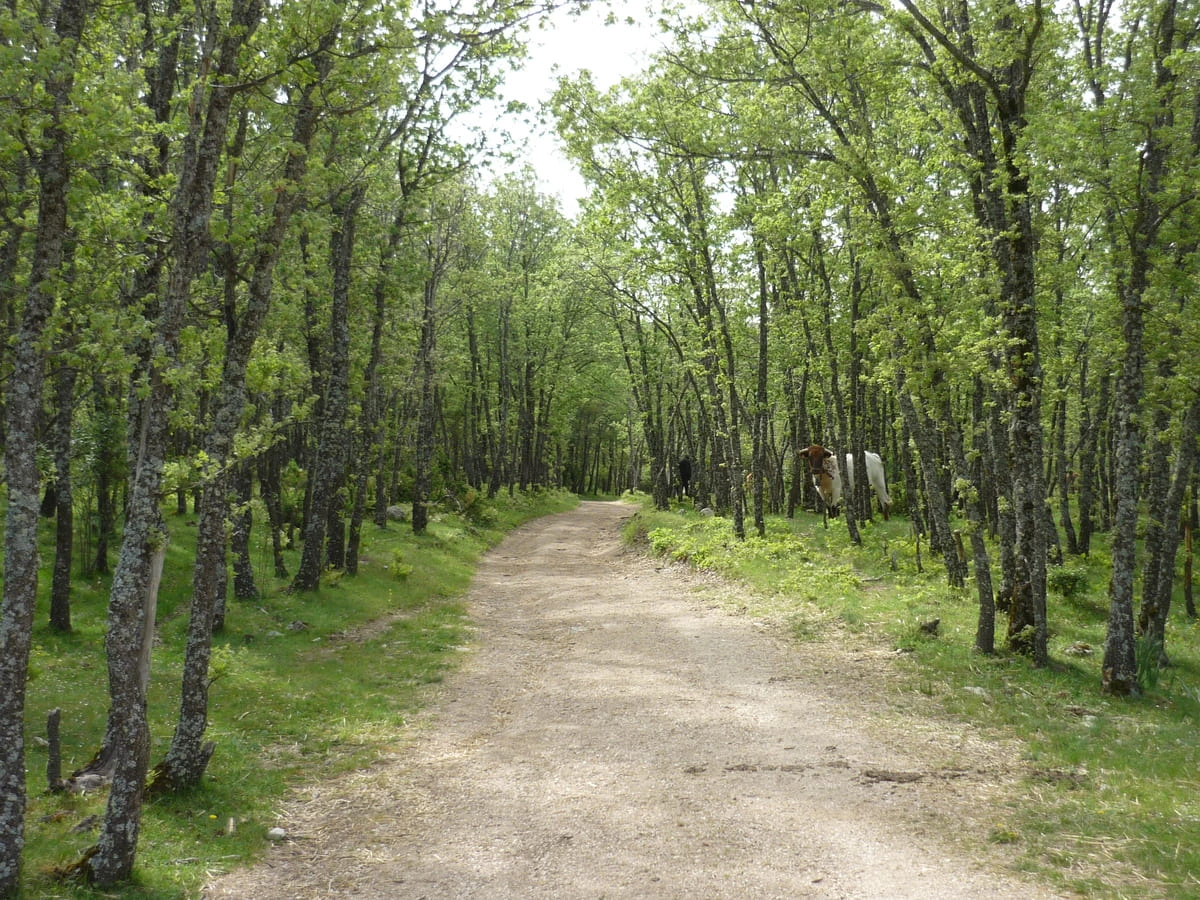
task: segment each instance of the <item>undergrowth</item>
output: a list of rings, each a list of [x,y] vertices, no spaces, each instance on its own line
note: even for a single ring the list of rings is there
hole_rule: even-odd
[[[972,580],[962,591],[947,586],[941,561],[916,541],[906,519],[861,523],[862,545],[852,545],[843,522],[834,519],[826,530],[817,516],[768,517],[765,536],[736,541],[729,520],[701,515],[684,506],[658,512],[646,505],[627,529],[627,540],[645,542],[654,554],[718,572],[743,584],[755,598],[746,612],[785,624],[795,640],[832,639],[847,632],[892,648],[901,704],[905,695],[919,696],[941,716],[1022,745],[1028,770],[1020,787],[995,813],[1000,825],[972,839],[1003,844],[1012,864],[1090,898],[1200,898],[1200,741],[1200,625],[1184,616],[1182,601],[1174,603],[1166,643],[1172,666],[1162,671],[1150,664],[1158,648],[1144,647],[1143,696],[1134,700],[1101,696],[1100,666],[1106,629],[1109,556],[1104,546],[1049,572],[1048,618],[1052,665],[1035,669],[1028,658],[1006,650],[1004,615],[997,616],[997,652],[987,656],[973,650],[979,610]]]

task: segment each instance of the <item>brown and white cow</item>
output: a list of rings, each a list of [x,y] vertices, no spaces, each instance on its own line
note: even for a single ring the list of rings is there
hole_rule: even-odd
[[[840,506],[842,491],[842,479],[839,464],[832,452],[820,445],[812,444],[803,453],[808,459],[814,486],[820,493],[831,515],[836,516]],[[889,519],[891,502],[887,488],[883,464],[879,454],[866,450],[864,454],[869,481],[875,493],[885,520]],[[854,469],[851,456],[848,452],[845,459],[849,489],[853,491]]]

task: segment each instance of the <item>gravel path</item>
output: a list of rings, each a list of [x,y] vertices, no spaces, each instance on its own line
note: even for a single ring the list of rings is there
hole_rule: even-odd
[[[275,846],[262,864],[214,880],[204,896],[251,898],[868,898],[872,900],[1054,897],[1052,893],[999,870],[1004,848],[988,843],[988,799],[1009,788],[1021,767],[1012,750],[895,711],[878,684],[890,665],[878,655],[833,644],[787,646],[767,627],[721,608],[722,583],[623,550],[618,529],[633,509],[620,503],[591,503],[521,527],[484,559],[468,598],[478,640],[470,658],[440,689],[413,743],[393,759],[350,777],[305,788],[282,813],[280,823],[294,838]]]

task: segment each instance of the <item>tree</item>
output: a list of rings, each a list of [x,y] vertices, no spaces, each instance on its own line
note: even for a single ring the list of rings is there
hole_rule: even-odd
[[[14,346],[13,362],[5,390],[5,477],[8,485],[3,600],[0,617],[0,723],[0,754],[0,896],[16,896],[24,837],[25,791],[24,702],[38,575],[37,535],[39,490],[36,447],[44,380],[45,330],[61,287],[68,222],[69,149],[70,137],[66,121],[75,77],[75,61],[89,12],[86,0],[64,0],[52,22],[36,23],[47,45],[33,48],[43,92],[41,131],[33,163],[39,185],[37,220],[29,285]]]
[[[274,268],[283,248],[291,217],[303,198],[302,182],[308,167],[308,157],[322,111],[315,97],[318,86],[329,77],[333,64],[333,49],[340,35],[340,18],[336,18],[312,42],[310,67],[291,91],[295,109],[290,144],[286,146],[282,178],[276,182],[270,215],[253,246],[249,266],[252,273],[244,305],[237,309],[235,249],[227,243],[218,254],[226,258],[226,290],[223,317],[226,331],[221,379],[210,424],[204,439],[204,453],[211,470],[200,499],[189,628],[184,664],[180,715],[170,747],[154,774],[153,791],[179,791],[199,784],[215,746],[202,741],[208,718],[209,661],[218,600],[223,594],[226,576],[225,545],[234,442],[246,404],[246,369],[272,301]],[[230,165],[243,157],[246,118],[243,114]]]
[[[102,887],[126,881],[132,872],[139,835],[150,746],[145,704],[158,584],[166,551],[167,534],[161,515],[163,465],[168,445],[168,414],[172,396],[170,369],[178,358],[179,340],[194,278],[207,261],[214,190],[241,67],[243,49],[260,23],[262,10],[257,0],[234,0],[228,21],[219,23],[210,31],[213,81],[196,81],[180,162],[181,177],[171,201],[172,239],[175,251],[157,312],[147,369],[142,372],[144,399],[131,407],[131,433],[137,436],[124,534],[109,598],[109,627],[106,643],[111,703],[104,747],[113,780],[97,846],[85,863],[89,878]]]

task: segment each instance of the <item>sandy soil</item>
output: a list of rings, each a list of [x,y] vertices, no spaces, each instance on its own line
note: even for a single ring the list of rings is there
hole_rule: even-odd
[[[281,811],[279,825],[289,832],[260,865],[224,876],[209,884],[205,897],[274,898],[921,898],[1048,898],[1056,895],[1002,870],[1004,848],[987,842],[996,815],[988,801],[1009,790],[1023,770],[1015,751],[900,709],[888,699],[886,650],[833,641],[788,646],[771,627],[731,612],[726,584],[622,549],[618,527],[633,509],[618,503],[585,503],[576,511],[535,521],[513,533],[483,561],[469,598],[478,638],[462,668],[440,687],[412,742],[394,758],[349,777],[306,787]]]

